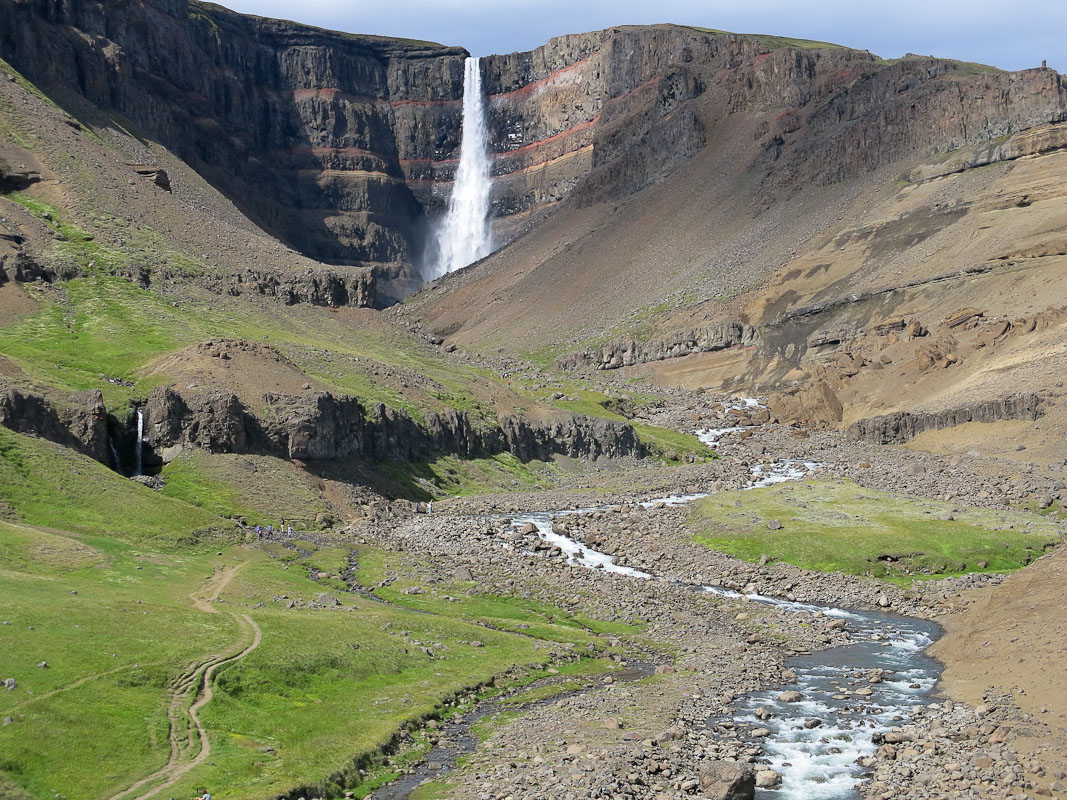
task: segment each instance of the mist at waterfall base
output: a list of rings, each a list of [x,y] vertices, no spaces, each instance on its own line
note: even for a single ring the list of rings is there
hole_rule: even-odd
[[[490,181],[490,162],[487,145],[488,135],[479,59],[471,56],[465,63],[462,128],[460,157],[446,214],[434,229],[422,276],[429,281],[466,266],[490,254],[492,247],[491,227],[489,219]]]

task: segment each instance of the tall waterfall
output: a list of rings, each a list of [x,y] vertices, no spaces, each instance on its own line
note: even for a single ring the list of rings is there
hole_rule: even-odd
[[[462,131],[460,158],[446,216],[435,234],[436,258],[432,259],[426,277],[431,280],[461,268],[488,255],[491,251],[491,234],[489,218],[490,174],[490,162],[487,147],[488,136],[479,62],[479,58],[471,57],[465,61]]]

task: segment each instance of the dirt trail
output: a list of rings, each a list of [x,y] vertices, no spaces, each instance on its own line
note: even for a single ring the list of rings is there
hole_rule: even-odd
[[[213,698],[212,678],[219,667],[242,659],[258,647],[262,637],[260,628],[247,614],[230,612],[239,625],[242,633],[239,652],[213,653],[191,664],[174,682],[170,691],[171,701],[168,709],[170,753],[167,763],[160,769],[124,790],[111,796],[110,800],[144,800],[173,785],[193,768],[203,762],[210,756],[211,744],[198,712]],[[206,613],[219,614],[213,604],[240,569],[249,562],[244,563],[215,572],[197,592],[190,595],[195,608]]]

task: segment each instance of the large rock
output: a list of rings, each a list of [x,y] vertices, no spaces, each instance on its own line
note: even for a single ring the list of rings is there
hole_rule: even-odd
[[[750,765],[732,762],[713,761],[702,763],[699,770],[699,782],[703,795],[709,800],[753,800],[755,792],[755,773]]]
[[[60,412],[45,398],[17,387],[0,383],[0,425],[20,433],[36,436],[80,451],[104,463],[108,463],[108,439],[107,416],[101,392],[97,390],[72,394]]]
[[[182,394],[168,387],[158,386],[153,389],[143,410],[143,442],[147,449],[146,464],[155,465],[171,460],[187,446],[197,447],[213,452],[240,453],[264,444],[255,419],[232,392],[215,390]]]

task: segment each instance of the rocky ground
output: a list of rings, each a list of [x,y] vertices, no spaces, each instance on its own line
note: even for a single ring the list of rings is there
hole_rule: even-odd
[[[779,777],[763,765],[760,742],[724,718],[737,695],[767,687],[788,688],[794,677],[787,664],[789,656],[849,642],[848,625],[823,614],[788,611],[738,598],[695,593],[684,584],[711,583],[738,590],[827,605],[880,608],[954,623],[984,606],[1003,578],[979,575],[929,582],[909,591],[867,578],[811,572],[787,565],[746,563],[692,544],[684,529],[686,510],[661,503],[644,508],[638,502],[672,493],[720,491],[744,486],[755,464],[791,458],[819,462],[821,472],[901,494],[942,499],[964,506],[1001,507],[1007,502],[1058,495],[1063,484],[1044,476],[995,474],[990,465],[850,441],[839,435],[775,425],[761,408],[723,413],[721,405],[694,403],[649,413],[654,422],[684,429],[725,426],[730,420],[749,427],[722,437],[719,460],[675,472],[627,470],[601,481],[595,492],[582,485],[589,475],[558,491],[461,499],[436,504],[434,514],[401,515],[351,532],[359,541],[415,555],[418,566],[385,578],[413,584],[409,591],[440,593],[458,575],[474,577],[481,591],[553,601],[595,617],[645,624],[642,634],[611,637],[630,658],[639,653],[661,664],[655,676],[635,683],[614,683],[541,705],[496,728],[461,768],[447,776],[448,796],[473,799],[610,797],[621,798],[745,797],[753,784],[771,788]],[[940,696],[914,708],[911,721],[876,741],[877,753],[862,761],[869,777],[861,792],[869,798],[1017,797],[1062,796],[1064,765],[1054,747],[1056,731],[1006,693],[991,690],[955,702]],[[604,506],[599,511],[556,519],[557,531],[666,580],[644,580],[569,564],[563,553],[539,539],[533,526],[512,526],[509,512]],[[941,690],[960,695],[950,683]],[[953,654],[937,654],[951,665]]]

